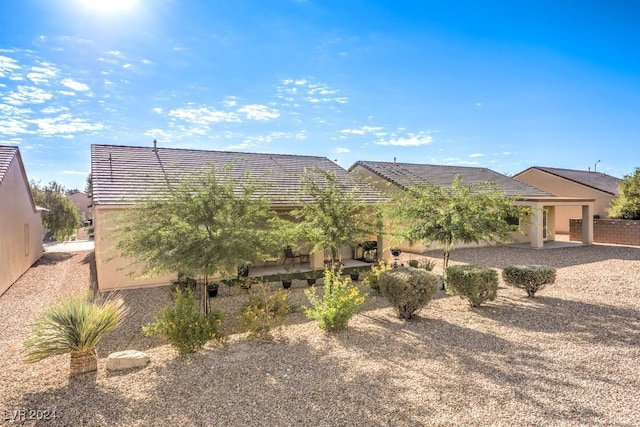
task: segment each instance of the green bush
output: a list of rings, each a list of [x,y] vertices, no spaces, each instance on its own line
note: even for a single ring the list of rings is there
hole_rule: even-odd
[[[372,289],[378,291],[380,290],[379,279],[380,281],[380,275],[385,271],[392,269],[392,266],[384,260],[380,260],[377,264],[373,264],[371,267],[371,272],[367,274],[364,280],[364,284],[368,286]]]
[[[427,304],[433,297],[437,291],[438,287],[438,280],[435,274],[424,270],[408,267],[400,267],[382,272],[379,282],[381,293],[390,301],[399,317],[406,320],[410,319]]]
[[[457,295],[463,298],[467,298],[472,307],[478,307],[486,301],[494,301],[497,295],[498,283],[498,276],[495,270],[478,265],[456,265],[447,267],[445,285],[448,293],[452,295]]]
[[[284,321],[284,316],[292,311],[288,300],[289,292],[281,288],[274,291],[270,290],[268,284],[264,283],[259,283],[249,291],[249,300],[244,306],[239,318],[240,324],[244,331],[249,332],[249,338],[254,339],[263,339],[268,340],[272,339],[271,330],[276,326]]]
[[[408,261],[408,263],[409,267],[416,268],[420,267],[419,266],[419,261],[417,260],[412,259]]]
[[[212,308],[209,315],[204,315],[201,311],[192,289],[184,289],[177,288],[174,293],[174,306],[166,306],[155,315],[155,321],[142,327],[143,333],[148,336],[158,335],[167,341],[182,355],[193,353],[204,346],[211,339],[221,340],[220,325],[223,315],[222,311]]]
[[[512,265],[503,269],[502,274],[503,280],[508,284],[517,288],[524,289],[527,293],[529,297],[534,297],[535,293],[543,288],[548,284],[554,283],[556,278],[556,269],[550,266],[538,265]]]
[[[350,278],[341,278],[342,270],[332,270],[326,269],[324,276],[323,295],[318,297],[315,292],[315,286],[304,291],[312,307],[312,308],[305,307],[305,312],[308,317],[317,321],[321,329],[329,332],[341,330],[345,328],[352,317],[359,311],[360,307],[365,302],[365,296],[360,293],[359,289],[351,284]]]
[[[436,262],[432,260],[426,259],[424,259],[421,265],[421,267],[428,271],[433,271],[434,268],[436,264]]]

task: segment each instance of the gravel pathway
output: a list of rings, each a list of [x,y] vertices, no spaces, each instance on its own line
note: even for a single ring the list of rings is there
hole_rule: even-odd
[[[167,288],[125,291],[121,294],[133,312],[123,327],[100,344],[98,372],[68,379],[68,356],[60,356],[32,365],[24,365],[21,344],[32,321],[60,295],[90,288],[92,252],[48,254],[0,298],[0,354],[0,423],[13,424],[14,410],[56,411],[56,420],[28,421],[20,425],[88,425],[345,426],[488,426],[521,426],[542,425],[565,426],[640,426],[640,248],[595,245],[536,251],[512,246],[454,250],[451,262],[479,263],[498,269],[510,264],[537,263],[558,267],[557,281],[530,300],[523,291],[501,285],[497,300],[473,310],[466,301],[440,292],[415,321],[407,324],[395,318],[383,299],[372,295],[367,310],[354,318],[345,332],[325,335],[299,311],[291,315],[287,326],[278,331],[274,342],[247,342],[232,334],[224,345],[208,345],[204,351],[182,360],[170,346],[142,335],[139,326],[151,319],[155,310],[169,300]],[[147,351],[152,361],[146,368],[112,373],[104,369],[107,353],[130,348]],[[246,297],[224,286],[214,304],[229,312],[224,330],[234,332],[233,313]],[[303,305],[306,283],[295,282],[291,294],[296,304]],[[437,262],[440,271],[440,252],[426,254]],[[403,253],[403,260],[422,257]]]

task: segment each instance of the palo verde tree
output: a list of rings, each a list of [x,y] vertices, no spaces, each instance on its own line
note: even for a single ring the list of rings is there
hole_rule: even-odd
[[[32,194],[36,205],[46,208],[48,211],[43,217],[43,224],[46,230],[58,241],[63,241],[76,232],[81,223],[80,215],[77,208],[69,198],[65,189],[63,186],[54,181],[45,186],[41,186],[33,180],[30,184]]]
[[[509,240],[511,232],[518,230],[518,226],[512,226],[507,221],[508,217],[524,217],[527,208],[513,205],[514,199],[506,196],[490,182],[464,184],[460,175],[456,175],[450,187],[443,187],[432,185],[416,187],[396,196],[391,205],[390,217],[395,219],[395,234],[413,243],[417,242],[436,243],[444,249],[442,270],[446,272],[451,251],[457,243],[474,243]]]
[[[376,211],[373,207],[366,205],[357,195],[354,188],[340,181],[334,172],[315,168],[304,172],[303,178],[302,195],[299,199],[300,207],[292,212],[293,217],[300,221],[298,228],[300,237],[313,245],[313,252],[329,250],[331,254],[332,262],[337,261],[339,248],[348,244],[352,245],[361,242],[376,231],[377,218]]]
[[[270,207],[270,201],[259,194],[259,188],[247,177],[241,181],[233,178],[233,163],[220,170],[213,168],[204,173],[196,174],[176,187],[165,197],[146,201],[129,210],[119,220],[120,225],[115,229],[119,239],[115,249],[125,256],[134,257],[137,268],[142,268],[147,276],[179,272],[200,276],[204,279],[201,291],[204,313],[208,312],[206,285],[210,276],[217,275],[225,276],[236,275],[237,268],[244,263],[271,257],[282,248],[282,221]]]
[[[618,194],[612,202],[608,212],[611,218],[638,220],[640,219],[640,168],[636,168],[635,172],[629,175],[625,175],[618,188]]]

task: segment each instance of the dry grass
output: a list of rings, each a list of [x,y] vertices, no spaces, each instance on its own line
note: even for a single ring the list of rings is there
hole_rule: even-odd
[[[61,356],[33,365],[23,365],[21,345],[30,323],[61,294],[80,291],[90,286],[90,253],[48,255],[0,298],[1,349],[4,356],[0,361],[0,411],[10,416],[12,410],[24,409],[57,411],[58,419],[41,425],[316,425],[323,426],[442,425],[494,425],[640,426],[640,248],[597,245],[543,250],[502,247],[455,250],[451,261],[480,263],[495,268],[524,263],[548,264],[558,268],[558,280],[530,300],[523,291],[501,285],[497,300],[472,310],[465,300],[440,293],[413,323],[397,320],[382,298],[371,298],[368,310],[353,319],[347,331],[329,335],[321,332],[314,323],[307,321],[301,311],[295,312],[273,342],[243,342],[237,334],[221,346],[210,345],[194,356],[182,360],[171,347],[141,334],[139,326],[151,319],[155,310],[169,300],[167,289],[132,290],[122,294],[132,311],[127,323],[99,346],[99,371],[71,381],[68,377],[68,358]],[[130,348],[148,351],[153,362],[143,369],[109,373],[104,366],[108,352]],[[232,314],[246,298],[229,288],[221,288],[215,304]],[[292,300],[304,305],[306,284],[298,281],[292,289]],[[230,313],[225,330],[234,330],[233,317]],[[440,253],[426,254],[439,262]]]

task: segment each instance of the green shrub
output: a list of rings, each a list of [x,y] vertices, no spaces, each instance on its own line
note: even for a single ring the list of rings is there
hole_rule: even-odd
[[[239,318],[240,324],[244,331],[249,332],[249,338],[254,339],[263,339],[267,340],[272,339],[271,330],[276,326],[284,321],[284,316],[292,311],[288,301],[289,292],[281,288],[274,291],[270,290],[268,284],[264,283],[259,283],[250,290],[249,295],[249,300],[244,306]]]
[[[351,284],[350,278],[341,278],[342,270],[332,270],[326,269],[324,275],[323,295],[318,297],[315,292],[315,286],[304,291],[312,307],[312,308],[305,307],[305,312],[308,317],[317,321],[321,329],[329,332],[341,330],[345,328],[352,317],[359,311],[360,307],[365,302],[365,296],[360,293],[359,289]]]
[[[204,315],[201,311],[192,289],[184,289],[177,288],[174,293],[174,305],[166,306],[155,315],[155,321],[142,327],[144,334],[148,336],[158,335],[167,341],[182,355],[193,353],[204,346],[211,339],[221,340],[220,325],[223,315],[222,311],[212,308],[209,315]]]
[[[421,264],[421,268],[423,268],[428,271],[433,271],[434,267],[435,267],[436,263],[434,260],[426,259],[425,258]]]
[[[405,267],[397,268],[384,271],[380,276],[379,284],[381,293],[390,301],[399,317],[406,320],[410,319],[427,304],[433,297],[437,291],[438,287],[438,280],[436,274],[420,269]]]
[[[416,268],[420,267],[419,266],[419,261],[417,260],[412,259],[408,261],[408,263],[409,267]]]
[[[197,281],[193,275],[183,272],[178,272],[177,276],[177,280],[172,283],[177,286],[175,288],[190,289],[196,289]]]
[[[380,287],[379,283],[380,275],[385,271],[392,269],[392,266],[384,260],[380,260],[377,264],[373,264],[371,267],[371,272],[365,277],[364,284],[377,291],[379,291]]]
[[[503,280],[508,284],[517,288],[526,290],[529,297],[533,297],[537,291],[542,289],[548,284],[554,284],[556,277],[556,269],[550,266],[538,265],[512,265],[503,269],[502,274]]]
[[[455,265],[446,268],[445,283],[448,294],[457,295],[463,298],[467,298],[472,307],[478,307],[486,301],[494,301],[497,295],[498,283],[498,276],[495,270],[478,265]]]

